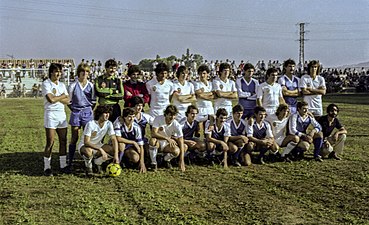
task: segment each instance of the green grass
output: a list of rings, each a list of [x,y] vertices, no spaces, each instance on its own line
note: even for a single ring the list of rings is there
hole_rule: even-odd
[[[156,173],[139,174],[134,170],[125,170],[121,176],[114,178],[85,178],[80,170],[74,175],[42,177],[43,167],[42,153],[45,143],[45,132],[43,128],[43,102],[39,99],[5,99],[0,101],[0,224],[369,224],[369,152],[367,148],[369,144],[369,96],[344,96],[326,96],[325,103],[338,102],[341,110],[340,118],[349,133],[342,161],[326,160],[322,163],[307,160],[290,164],[278,163],[248,167],[224,169],[220,167],[188,166],[186,172],[182,173],[176,168],[172,170],[159,169]],[[57,143],[54,148],[52,167],[58,169]],[[78,161],[81,170],[83,165],[82,161]]]

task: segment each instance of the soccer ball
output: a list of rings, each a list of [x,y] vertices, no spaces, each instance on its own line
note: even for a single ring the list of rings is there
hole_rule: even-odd
[[[111,163],[107,166],[106,171],[107,175],[113,177],[119,176],[121,174],[122,170],[121,166],[119,164],[115,163]]]

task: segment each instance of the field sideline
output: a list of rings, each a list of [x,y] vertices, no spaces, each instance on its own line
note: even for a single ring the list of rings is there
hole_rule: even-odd
[[[340,119],[348,131],[348,136],[342,161],[326,160],[322,163],[309,160],[291,163],[278,163],[239,168],[231,167],[228,171],[219,166],[208,167],[198,166],[186,166],[186,173],[181,173],[176,167],[172,170],[159,169],[156,173],[139,174],[136,170],[124,170],[122,175],[116,178],[99,178],[87,179],[82,174],[47,177],[42,176],[43,170],[42,152],[45,145],[45,132],[43,128],[43,99],[0,99],[0,224],[180,224],[369,224],[369,137],[369,95],[333,95],[323,97],[324,104],[337,103],[340,108]],[[52,165],[53,169],[58,168],[57,149],[57,142],[54,147]],[[312,158],[312,150],[307,155]]]

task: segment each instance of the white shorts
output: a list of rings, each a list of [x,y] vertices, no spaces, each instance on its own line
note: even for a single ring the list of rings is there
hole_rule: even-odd
[[[264,107],[266,111],[267,115],[272,115],[276,113],[277,108],[275,107]]]
[[[323,114],[323,110],[321,109],[309,109],[310,112],[315,116],[322,116]]]
[[[275,139],[276,143],[280,146],[282,145],[283,141],[286,137],[285,136],[281,136]]]
[[[210,108],[199,108],[199,110],[198,114],[196,118],[197,121],[202,122],[206,121],[208,120],[208,116],[210,115],[214,115],[214,111],[213,107],[208,107]]]
[[[80,155],[82,155],[80,151],[81,149],[84,145],[85,144],[79,144],[77,148]],[[99,144],[94,144],[100,148],[105,144],[102,143],[97,143]],[[93,149],[92,150],[92,155],[95,155],[97,152],[97,150]]]
[[[169,144],[169,142],[165,140],[158,140],[159,142],[159,148],[161,152],[163,151],[165,147]]]
[[[44,127],[47,128],[55,129],[60,128],[67,128],[68,126],[68,125],[66,117],[66,113],[63,111],[50,111],[46,110],[44,113]]]

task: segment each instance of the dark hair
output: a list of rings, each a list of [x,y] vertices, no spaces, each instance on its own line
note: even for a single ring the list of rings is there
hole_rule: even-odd
[[[143,104],[144,106],[144,101],[142,97],[138,96],[135,96],[131,98],[130,101],[131,105],[134,107],[139,104]]]
[[[84,63],[80,63],[77,68],[77,77],[79,77],[79,74],[82,72],[86,72],[86,71],[90,72],[90,66],[88,64]]]
[[[284,61],[283,66],[283,68],[285,68],[289,65],[296,65],[295,61],[292,59],[286,59],[288,60]]]
[[[94,111],[94,120],[98,120],[103,113],[111,113],[112,109],[112,107],[108,105],[98,105]]]
[[[219,72],[221,72],[226,69],[230,69],[230,65],[229,64],[224,62],[225,63],[221,63],[219,67]]]
[[[275,114],[277,115],[282,111],[289,108],[287,104],[282,103],[282,104],[279,105],[277,109]]]
[[[207,71],[205,72],[210,73],[210,70],[208,66],[204,64],[203,64],[199,66],[197,70],[198,74],[200,74],[204,71]]]
[[[135,110],[133,108],[129,107],[125,108],[124,108],[122,112],[122,117],[124,118],[130,115],[135,115]]]
[[[186,66],[183,66],[183,65],[179,67],[178,68],[176,72],[176,77],[179,78],[180,74],[185,72],[187,70]]]
[[[339,108],[336,104],[332,103],[328,105],[327,108],[327,113],[328,113],[333,110],[334,107],[338,108],[337,109],[337,114],[339,112]]]
[[[250,63],[246,63],[243,68],[244,71],[246,71],[250,69],[254,69],[255,71],[255,67]]]
[[[242,112],[244,111],[244,107],[243,109],[242,105],[238,104],[236,105],[232,108],[232,111],[233,113]]]
[[[266,72],[266,78],[270,78],[268,77],[273,73],[278,73],[278,70],[275,68],[269,68]]]
[[[138,65],[131,65],[128,69],[127,75],[130,76],[133,74],[139,72],[137,73],[141,73],[141,70],[140,70]]]
[[[160,73],[165,71],[169,72],[169,68],[168,65],[162,62],[160,64],[159,62],[156,66],[155,71],[156,74],[160,74]]]
[[[260,112],[266,112],[265,108],[261,106],[256,106],[254,109],[254,114],[256,115]]]
[[[168,105],[164,111],[164,115],[168,115],[169,114],[174,115],[178,114],[178,110],[176,106],[172,105]]]
[[[58,70],[62,71],[62,65],[58,63],[51,63],[49,69],[48,74],[49,76],[47,77],[51,78],[51,74],[56,70]]]
[[[105,64],[105,68],[108,68],[112,66],[113,67],[117,67],[118,66],[117,62],[113,59],[108,59],[110,60],[107,60]]]
[[[297,105],[297,109],[300,109],[304,106],[308,106],[308,103],[304,101],[300,101],[302,102],[298,102]]]
[[[191,111],[192,110],[194,109],[197,110],[198,113],[198,108],[194,105],[189,105],[187,108],[186,113],[185,111],[186,118]]]
[[[216,116],[217,118],[221,116],[228,116],[228,113],[225,108],[219,108],[216,113]]]
[[[318,67],[317,70],[317,74],[320,74],[320,71],[321,67],[319,61],[315,60],[311,60],[308,64],[307,73],[309,75],[311,75],[310,72],[311,67],[315,65],[319,66]]]

